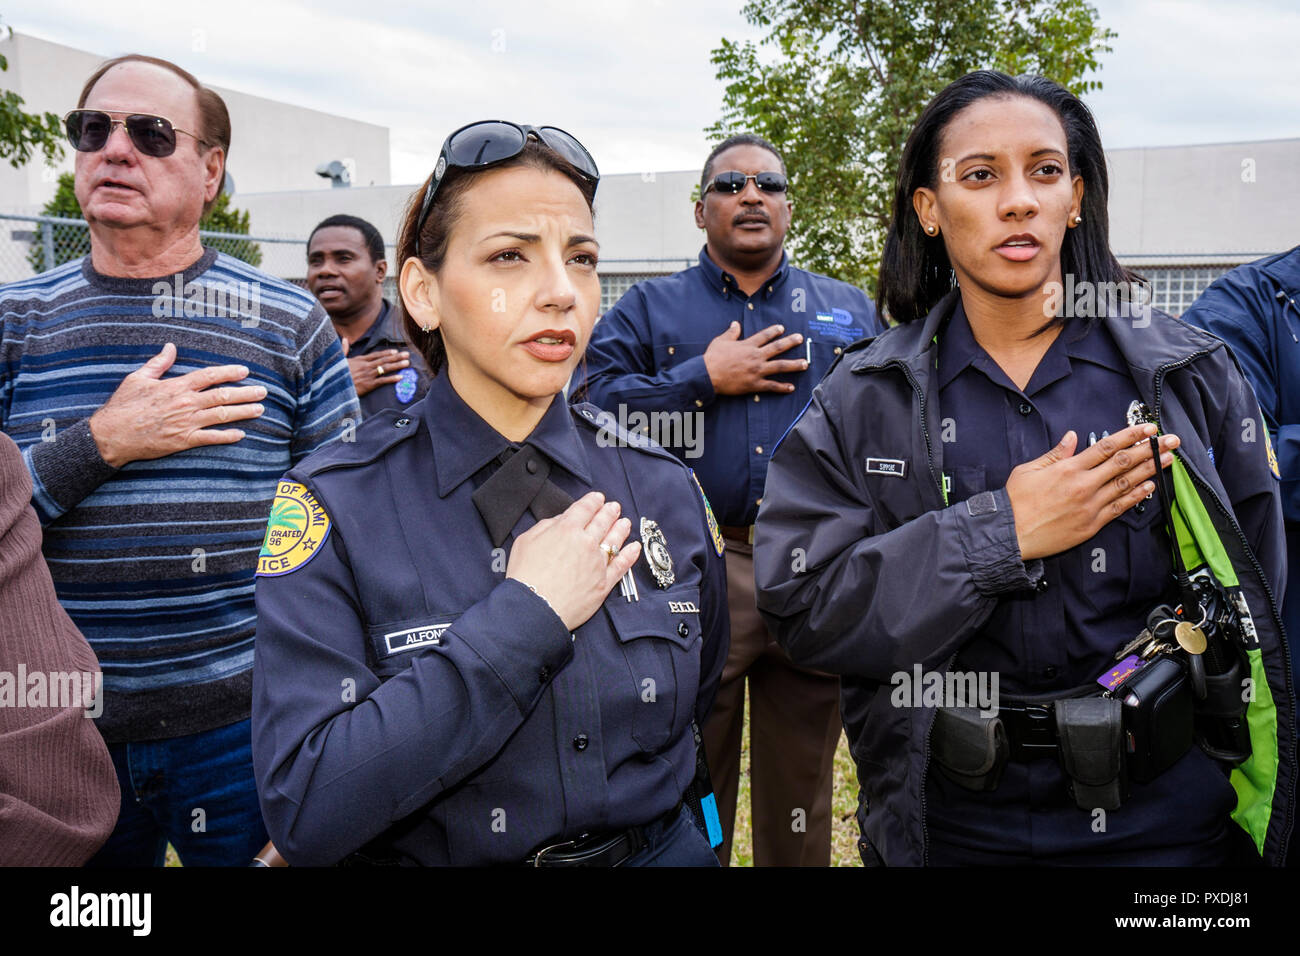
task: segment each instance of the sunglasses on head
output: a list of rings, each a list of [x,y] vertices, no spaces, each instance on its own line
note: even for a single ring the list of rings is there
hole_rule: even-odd
[[[455,131],[444,141],[430,184],[425,191],[416,228],[416,254],[420,254],[419,237],[432,207],[435,194],[448,169],[481,169],[515,158],[524,150],[528,137],[532,136],[571,165],[592,184],[599,182],[599,174],[595,161],[578,140],[569,133],[552,126],[537,127],[505,121],[481,121],[469,124]]]
[[[63,121],[67,136],[74,149],[83,152],[94,152],[104,148],[114,128],[119,125],[125,128],[135,148],[142,154],[157,158],[170,156],[176,149],[176,133],[183,133],[192,137],[205,146],[209,145],[196,134],[174,127],[170,121],[160,116],[148,114],[131,114],[122,119],[113,119],[108,112],[76,108],[65,115]]]
[[[748,181],[752,179],[760,191],[771,193],[784,193],[788,187],[788,180],[783,174],[772,172],[762,172],[758,174],[747,174],[737,171],[728,171],[717,174],[705,188],[704,195],[712,190],[725,194],[738,194],[744,190]]]

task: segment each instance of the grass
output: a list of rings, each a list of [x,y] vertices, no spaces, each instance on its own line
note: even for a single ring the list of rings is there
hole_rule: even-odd
[[[858,826],[854,817],[857,806],[857,782],[855,768],[848,749],[847,740],[842,731],[834,762],[832,802],[832,833],[831,866],[862,866],[857,849]],[[748,696],[746,694],[746,710],[742,740],[741,764],[738,791],[736,820],[731,862],[733,866],[753,866],[750,797],[749,720]]]

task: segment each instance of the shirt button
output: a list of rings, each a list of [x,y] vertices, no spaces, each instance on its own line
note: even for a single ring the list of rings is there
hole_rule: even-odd
[[[757,454],[762,455],[763,453],[763,448],[760,444],[760,446],[756,446],[755,451]]]
[[[1040,579],[1034,587],[1038,593],[1044,593],[1048,588],[1048,581],[1045,576]]]
[[[703,406],[703,401],[698,399],[696,401],[695,399],[695,404],[698,408]]]
[[[1135,505],[1134,510],[1139,514],[1145,513],[1146,507],[1145,501],[1140,501]]]
[[[677,631],[678,635],[684,639],[689,636],[689,627],[685,622],[681,622],[678,624]]]
[[[1049,679],[1055,678],[1058,673],[1058,669],[1054,666],[1049,665],[1044,670],[1044,676]]]
[[[752,302],[748,302],[750,303],[747,303],[747,307],[749,310],[753,310],[754,306]]]
[[[410,423],[410,419],[405,417],[395,420],[394,425],[396,427],[404,427]]]
[[[580,752],[585,750],[590,742],[588,736],[584,733],[580,733],[574,737],[572,742],[575,749]]]
[[[667,346],[667,354],[671,355],[675,354],[675,346]]]
[[[540,684],[544,684],[549,681],[551,674],[550,668],[543,664],[538,673],[538,679]]]
[[[1027,402],[1021,402],[1018,409],[1021,415],[1026,416],[1030,415],[1033,411],[1033,408],[1031,404]]]
[[[843,348],[836,346],[833,351],[835,355],[837,355],[841,354]]]
[[[762,506],[761,505],[762,501],[762,497],[759,497],[756,501],[756,505]]]
[[[760,401],[760,396],[756,393],[753,397],[754,402],[756,403]]]
[[[527,472],[530,474],[535,474],[538,469],[538,462],[534,459],[529,459],[526,463],[525,467]]]

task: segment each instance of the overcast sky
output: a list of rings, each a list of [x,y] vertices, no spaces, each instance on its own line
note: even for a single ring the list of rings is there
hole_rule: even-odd
[[[84,0],[0,0],[0,19],[19,32],[108,56],[134,50],[174,59],[209,83],[377,123],[390,129],[393,183],[413,183],[426,177],[445,134],[471,120],[495,117],[566,127],[588,146],[604,173],[697,169],[708,151],[704,128],[718,117],[723,91],[708,57],[721,38],[759,37],[740,16],[740,0],[602,0],[581,4],[539,0],[424,0],[400,5],[336,0],[221,0],[199,4],[137,0],[90,5]],[[1293,0],[1145,0],[1094,0],[1102,23],[1119,33],[1099,72],[1105,89],[1088,97],[1108,148],[1300,137],[1300,11]]]

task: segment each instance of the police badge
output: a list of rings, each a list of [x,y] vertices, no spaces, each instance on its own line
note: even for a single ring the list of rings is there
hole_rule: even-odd
[[[668,551],[665,538],[657,523],[642,516],[640,520],[640,533],[645,557],[657,584],[663,590],[671,586],[675,579],[671,557]]]

